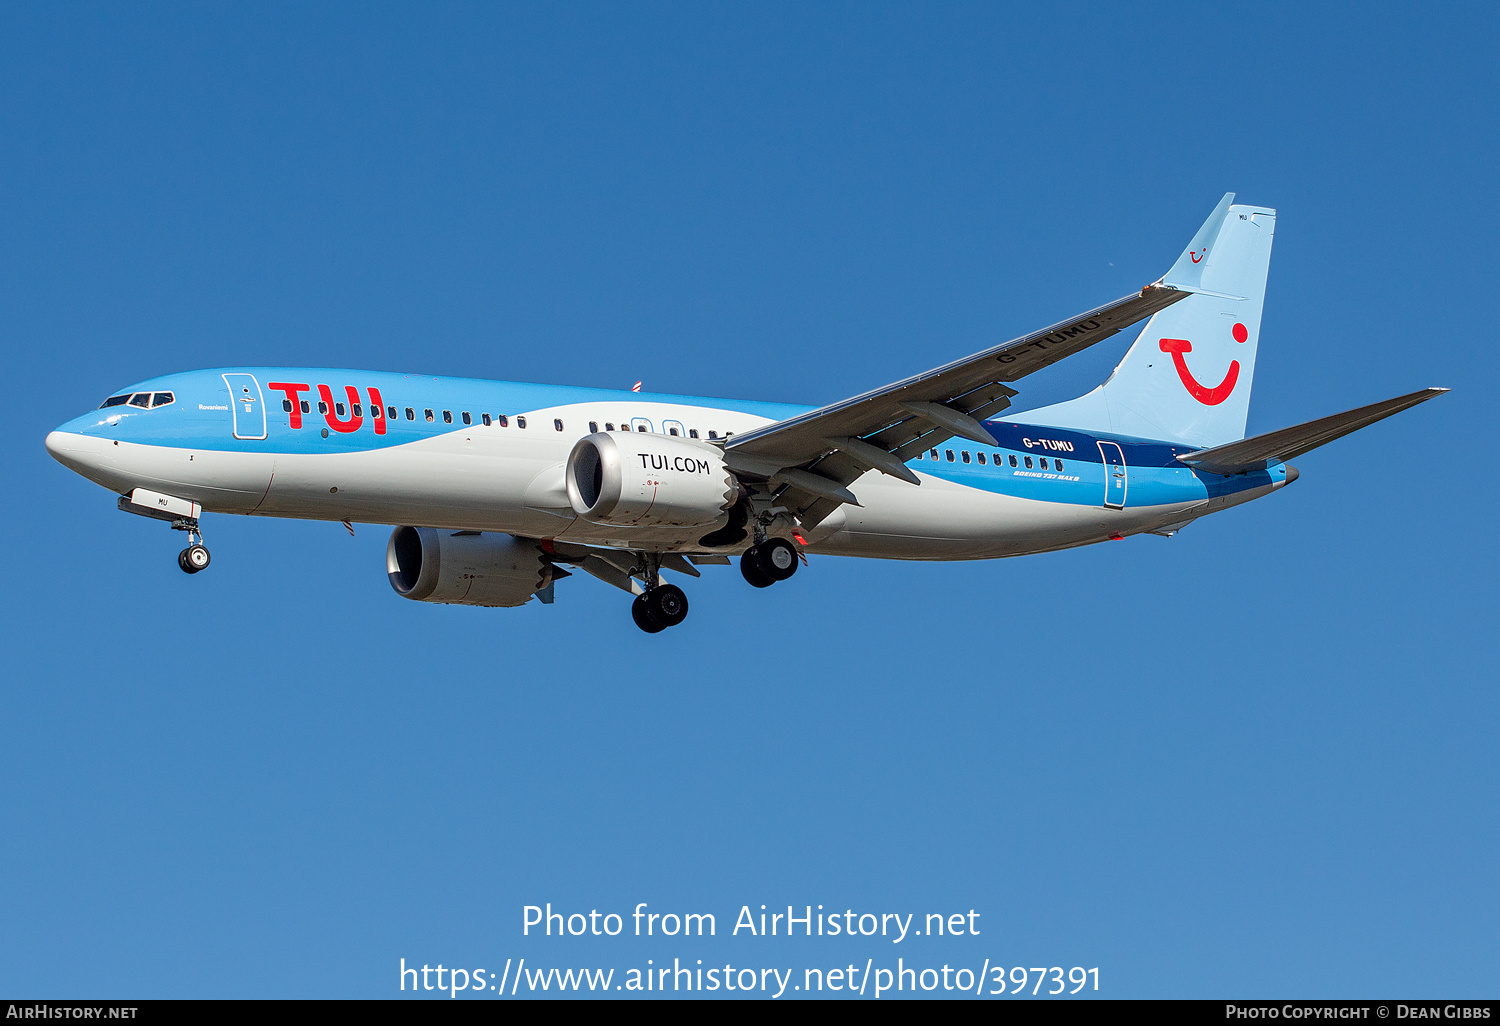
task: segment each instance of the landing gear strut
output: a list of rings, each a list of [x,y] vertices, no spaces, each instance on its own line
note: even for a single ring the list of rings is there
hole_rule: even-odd
[[[748,583],[757,588],[765,588],[776,582],[789,579],[796,571],[799,559],[797,552],[789,542],[780,538],[771,538],[750,548],[742,555],[740,563],[742,574]]]
[[[211,559],[209,551],[203,543],[197,518],[182,518],[172,521],[171,525],[174,530],[180,530],[188,532],[189,546],[180,552],[178,558],[178,565],[186,574],[196,574],[209,566]]]

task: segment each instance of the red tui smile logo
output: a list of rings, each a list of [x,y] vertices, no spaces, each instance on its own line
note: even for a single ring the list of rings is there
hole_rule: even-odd
[[[1224,378],[1218,386],[1208,387],[1198,382],[1187,366],[1184,354],[1193,350],[1189,340],[1164,338],[1159,341],[1160,351],[1171,354],[1178,375],[1189,394],[1202,404],[1211,406],[1220,404],[1228,398],[1236,386],[1241,366],[1237,360],[1232,361]],[[1248,337],[1248,329],[1241,323],[1236,323],[1232,330],[1236,343],[1244,343]]]

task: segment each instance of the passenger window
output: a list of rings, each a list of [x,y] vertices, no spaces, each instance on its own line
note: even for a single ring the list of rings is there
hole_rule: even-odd
[[[509,426],[509,420],[507,415],[497,415],[496,421],[500,427],[504,428]]]
[[[615,431],[615,425],[611,422],[605,422],[605,430],[611,432]]]
[[[301,411],[304,415],[310,413],[310,403],[306,400],[301,400],[300,404]]]
[[[128,404],[139,408],[146,409],[150,407],[150,393],[135,393],[130,398]]]
[[[945,450],[946,458],[947,462],[955,462],[955,454],[953,450]]]
[[[1048,466],[1048,462],[1047,458],[1040,458],[1040,469],[1045,470],[1049,469]]]
[[[644,433],[648,430],[646,424],[642,424],[637,426],[636,430],[639,432]]]
[[[170,404],[174,401],[175,398],[172,392],[156,392],[152,402],[152,407],[156,408]]]
[[[526,422],[526,418],[523,416],[519,416],[516,418],[516,422],[519,429],[525,429],[527,425]]]
[[[1014,468],[1018,466],[1017,455],[1011,454],[1008,461],[1010,467]]]
[[[976,457],[977,461],[980,465],[986,465],[986,454],[981,451],[976,453]]]
[[[938,461],[940,457],[938,450],[934,448],[930,450],[930,456],[934,461]]]
[[[679,433],[677,428],[671,427],[669,430],[669,435],[674,436],[678,436]]]
[[[465,425],[472,425],[472,420],[471,416],[468,411],[464,411],[461,415],[462,421]]]
[[[108,398],[101,404],[100,409],[126,404],[129,398],[129,394],[113,396]]]
[[[357,403],[353,405],[353,415],[356,417],[362,417],[362,405]]]
[[[283,411],[289,413],[292,411],[292,404],[290,399],[284,399],[282,403]]]
[[[383,415],[383,411],[381,407],[377,406],[371,406],[371,414],[374,419],[381,419]],[[359,407],[356,405],[356,412],[358,412]]]
[[[553,423],[556,431],[560,432],[564,431],[564,426],[563,421],[559,418],[555,418]]]
[[[346,416],[344,403],[340,402],[336,402],[334,407],[336,414],[339,418],[343,418]]]
[[[689,429],[689,437],[695,439],[699,438],[699,434],[697,429]]]
[[[328,412],[328,404],[324,401],[320,400],[317,405],[318,413],[326,416]]]
[[[434,410],[430,409],[424,409],[425,420],[430,423],[435,421]]]
[[[443,420],[445,424],[452,424],[452,413],[448,410],[443,410]]]
[[[598,433],[598,427],[597,422],[593,421],[589,421],[589,427],[590,433]]]
[[[709,430],[709,439],[717,439],[718,436],[716,430]]]
[[[394,407],[387,407],[387,418],[390,420],[395,420],[399,419],[398,409]]]
[[[1064,470],[1063,461],[1059,459],[1055,459],[1054,462],[1055,470],[1060,472]]]
[[[481,419],[484,426],[491,426],[492,422],[491,414],[486,413],[481,414]]]
[[[1024,464],[1027,469],[1031,469],[1033,466],[1033,461],[1031,456],[1028,455],[1024,457]]]
[[[998,453],[993,453],[993,462],[996,467],[1001,466],[1002,462],[1002,454]]]
[[[415,418],[415,413],[413,408],[405,408],[405,416],[408,421],[413,421]]]
[[[971,463],[971,457],[969,451],[965,450],[961,452],[962,462],[966,464]]]

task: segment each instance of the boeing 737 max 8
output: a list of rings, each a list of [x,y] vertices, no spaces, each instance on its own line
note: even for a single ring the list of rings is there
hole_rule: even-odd
[[[791,578],[807,552],[894,559],[981,559],[1043,552],[1146,533],[1170,535],[1196,518],[1269,494],[1296,479],[1291,458],[1445,391],[1435,387],[1254,438],[1244,437],[1275,219],[1273,209],[1233,204],[1226,194],[1166,276],[1127,297],[986,351],[819,409],[780,404],[356,370],[242,367],[177,373],[135,384],[47,435],[46,448],[61,463],[118,494],[118,509],[170,522],[189,537],[178,563],[189,574],[209,566],[199,524],[203,511],[397,525],[386,549],[389,580],[398,594],[414,600],[498,607],[553,600],[555,582],[580,570],[634,595],[633,618],[648,633],[679,624],[687,613],[687,597],[661,571],[698,577],[699,566],[739,560],[744,579],[758,588]],[[1016,381],[1148,318],[1145,328],[1106,382],[1081,398],[1006,418]]]

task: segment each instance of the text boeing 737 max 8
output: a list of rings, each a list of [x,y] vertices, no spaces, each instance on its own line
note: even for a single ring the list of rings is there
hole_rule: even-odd
[[[120,495],[118,508],[167,521],[190,536],[178,563],[191,574],[210,563],[198,526],[201,511],[398,525],[387,546],[387,571],[397,593],[415,600],[499,607],[553,601],[555,581],[578,569],[635,595],[634,621],[649,633],[676,625],[687,615],[687,598],[660,571],[689,574],[738,554],[743,577],[759,588],[793,576],[803,552],[900,559],[979,559],[1043,552],[1145,533],[1169,535],[1194,519],[1270,493],[1297,479],[1286,460],[1443,392],[1436,387],[1250,439],[1244,437],[1276,211],[1233,203],[1227,194],[1167,274],[1138,293],[973,356],[822,408],[608,390],[352,370],[243,367],[173,374],[134,385],[48,435],[46,447],[61,463]],[[1078,399],[1004,418],[1019,379],[1145,319],[1146,327],[1106,383]]]

